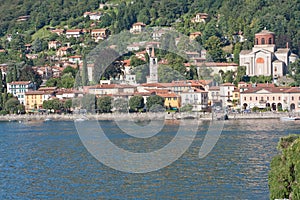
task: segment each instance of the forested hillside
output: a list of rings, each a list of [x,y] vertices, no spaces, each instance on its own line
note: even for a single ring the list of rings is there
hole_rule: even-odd
[[[247,40],[243,47],[245,49],[252,46],[253,39],[253,35],[265,27],[270,30],[275,32],[277,36],[277,44],[281,47],[286,46],[286,41],[290,42],[293,52],[298,53],[300,46],[300,0],[226,0],[222,1],[206,0],[179,0],[175,1],[165,0],[157,1],[151,0],[115,1],[107,1],[117,6],[112,8],[108,8],[106,13],[103,17],[99,27],[109,27],[113,33],[117,33],[125,29],[129,29],[134,22],[140,21],[152,26],[173,26],[183,33],[188,34],[194,31],[201,31],[203,34],[202,41],[213,35],[226,38],[239,31],[242,31]],[[0,1],[0,36],[17,32],[31,35],[39,29],[46,25],[57,27],[58,26],[78,27],[83,28],[89,25],[84,23],[83,14],[86,11],[91,11],[95,10],[99,7],[99,3],[103,3],[107,0],[45,0],[41,1],[29,0]],[[200,23],[196,24],[191,23],[191,19],[195,14],[203,11],[209,15],[209,21],[205,24]],[[30,15],[29,20],[21,23],[16,21],[19,16]]]

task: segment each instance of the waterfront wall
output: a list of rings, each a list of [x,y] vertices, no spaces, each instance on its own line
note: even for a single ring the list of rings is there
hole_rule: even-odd
[[[68,114],[64,114],[60,115],[56,114],[46,115],[48,114],[28,115],[8,115],[0,116],[0,121],[43,121],[47,119],[58,121],[64,121],[75,120],[81,118],[92,120],[129,120],[136,121],[151,120],[155,119],[159,120],[164,119],[170,120],[196,118],[200,120],[212,120],[212,113],[106,113],[104,114],[90,114],[82,115],[72,114],[74,115]],[[234,113],[228,114],[228,120],[247,119],[275,119],[286,116],[290,114],[283,112],[276,113],[270,112],[264,112],[260,113]],[[214,115],[214,118],[220,118],[225,114],[219,113]],[[290,115],[300,117],[300,113],[294,113]]]

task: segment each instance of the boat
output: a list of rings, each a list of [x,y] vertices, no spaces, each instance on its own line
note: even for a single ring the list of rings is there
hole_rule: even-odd
[[[73,121],[77,122],[81,122],[86,121],[89,119],[83,118],[78,118]]]
[[[300,117],[295,117],[290,116],[286,117],[281,117],[280,120],[283,121],[291,121],[300,120]]]
[[[45,120],[44,118],[44,122],[47,122],[52,120],[50,118],[46,118]]]

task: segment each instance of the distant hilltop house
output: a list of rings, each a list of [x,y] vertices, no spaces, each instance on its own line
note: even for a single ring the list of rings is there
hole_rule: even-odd
[[[108,29],[104,28],[102,29],[95,29],[91,30],[91,35],[94,40],[96,41],[94,42],[100,42],[98,41],[103,40],[105,39],[109,36],[110,32]]]
[[[90,20],[100,20],[100,18],[104,15],[100,12],[85,12],[84,15],[85,18],[89,16]]]
[[[207,13],[197,13],[195,17],[193,18],[192,18],[191,22],[194,23],[206,23],[207,20],[209,16]]]
[[[241,66],[246,66],[247,70],[246,69],[246,74],[250,76],[260,76],[258,75],[270,76],[272,75],[274,79],[286,75],[288,69],[288,65],[296,60],[295,55],[291,51],[288,46],[288,44],[286,48],[277,48],[275,42],[275,33],[271,32],[267,30],[263,30],[255,35],[255,44],[252,50],[241,50],[239,60]]]
[[[75,63],[81,63],[82,61],[82,56],[78,55],[73,55],[75,56],[69,56],[69,62],[77,64]]]
[[[56,49],[60,47],[61,47],[62,43],[61,45],[61,42],[57,41],[49,41],[48,44],[48,49]]]
[[[61,35],[65,32],[64,31],[63,29],[54,29],[56,30],[51,30],[51,33],[54,33],[60,36]]]
[[[27,16],[19,16],[17,20],[17,22],[21,22],[26,21],[30,18],[30,15],[25,15]]]
[[[114,4],[104,3],[106,4],[100,3],[99,5],[99,9],[104,9],[105,5],[107,8],[116,7],[118,6],[118,4]]]
[[[191,33],[189,38],[191,39],[189,40],[194,40],[195,39],[199,36],[202,36],[202,33],[200,32],[194,32],[192,33]]]
[[[71,30],[72,29],[66,31],[66,37],[69,38],[73,37],[78,38],[83,34],[83,33],[82,29],[73,29]]]
[[[240,31],[236,32],[236,33],[232,35],[233,41],[234,43],[241,42],[239,43],[245,42],[246,39],[245,38],[242,31]]]
[[[175,30],[171,27],[165,27],[161,28],[156,28],[153,30],[152,37],[153,40],[160,40],[163,35],[169,32]]]
[[[147,25],[141,22],[138,22],[133,24],[131,29],[130,30],[131,33],[141,33],[145,28],[146,26]]]
[[[68,55],[67,54],[72,52],[72,48],[70,47],[62,47],[58,49],[56,53],[56,56],[61,57]]]

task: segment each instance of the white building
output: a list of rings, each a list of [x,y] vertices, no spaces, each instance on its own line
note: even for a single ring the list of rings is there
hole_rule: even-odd
[[[82,30],[80,29],[75,29],[73,30],[67,30],[66,33],[66,37],[69,38],[74,37],[75,38],[79,38],[82,34]]]
[[[246,74],[250,76],[257,76],[261,75],[268,76],[273,76],[273,78],[276,78],[284,76],[287,73],[290,62],[294,62],[295,60],[287,44],[287,48],[277,48],[275,42],[275,33],[271,32],[267,30],[264,30],[259,33],[255,34],[255,44],[252,50],[242,50],[240,53],[240,59],[239,57],[240,66],[246,66],[247,69]]]
[[[7,92],[13,94],[13,96],[17,97],[21,104],[25,105],[25,93],[29,91],[34,89],[34,84],[30,81],[18,81],[20,82],[15,82],[7,83]]]
[[[233,105],[232,103],[233,99],[233,92],[235,89],[235,85],[231,83],[224,83],[219,86],[220,88],[220,100],[222,104],[222,106],[226,107],[229,106],[229,107]]]
[[[193,106],[193,111],[200,111],[208,107],[208,92],[206,91],[194,88],[191,89],[183,92],[182,91],[180,95],[181,97],[181,104],[182,106],[187,105],[189,104]]]
[[[141,22],[138,22],[133,24],[131,29],[130,30],[131,33],[140,33],[145,29],[146,25],[145,24]]]
[[[85,12],[84,15],[85,19],[88,15],[90,19],[91,20],[100,20],[100,18],[101,18],[103,14],[100,12]]]

